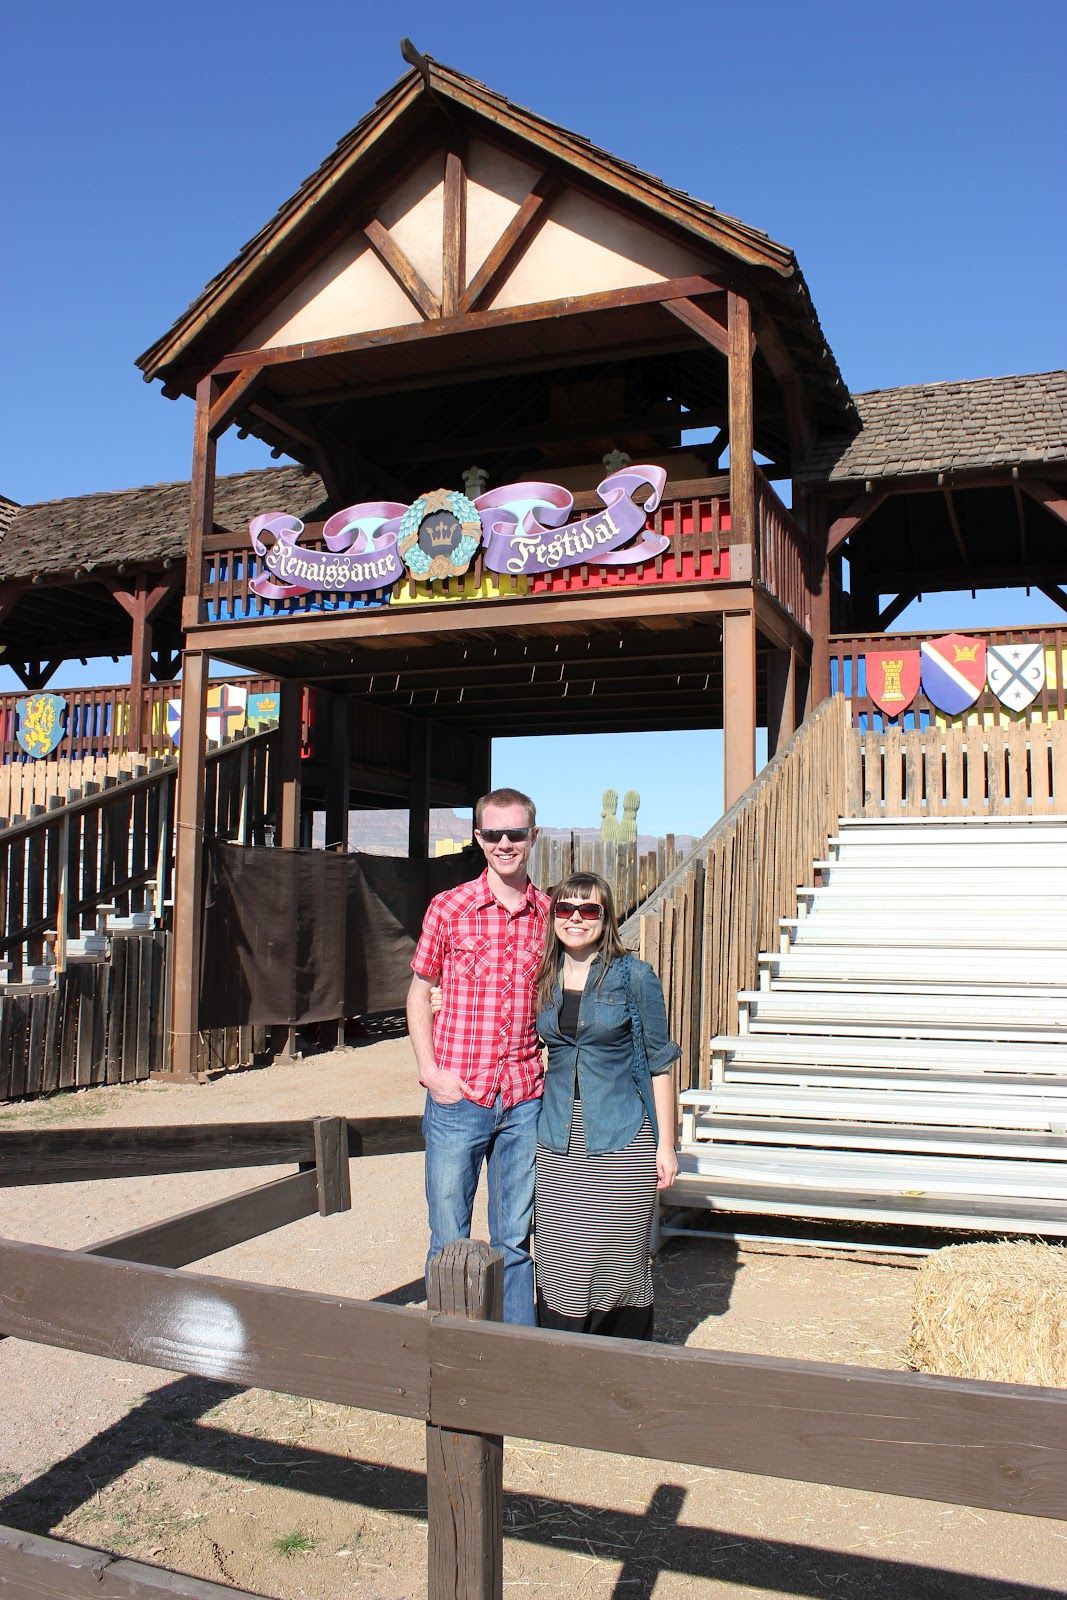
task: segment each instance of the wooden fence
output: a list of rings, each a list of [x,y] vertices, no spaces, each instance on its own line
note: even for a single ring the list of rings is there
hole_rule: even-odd
[[[757,465],[755,472],[757,504],[757,559],[755,577],[807,632],[811,632],[810,552],[808,537]]]
[[[625,918],[660,885],[676,865],[676,842],[673,834],[657,839],[652,850],[641,850],[637,843],[618,842],[572,833],[568,836],[540,833],[531,856],[529,870],[532,881],[547,892],[569,874],[577,871],[595,873],[611,883],[619,919]]]
[[[169,915],[174,854],[174,792],[177,764],[153,759],[143,773],[117,781],[107,778],[100,793],[68,791],[69,799],[0,831],[0,955],[7,968],[7,980],[0,990],[0,1101],[90,1085],[138,1081],[166,1068],[169,1045]],[[207,764],[206,830],[241,843],[266,843],[265,829],[275,810],[274,733],[268,730],[210,751]],[[267,1044],[264,1030],[235,1026],[202,1035],[199,1066],[206,1071],[248,1061]]]
[[[1006,729],[965,726],[920,730],[855,733],[849,739],[848,815],[868,817],[965,817],[1067,815],[1067,722],[1016,722]]]
[[[98,1247],[94,1254],[0,1241],[0,1335],[422,1421],[426,1424],[428,1600],[501,1600],[503,1585],[503,1449],[505,1437],[1061,1519],[1067,1516],[1067,1392],[578,1336],[501,1324],[502,1262],[486,1245],[457,1240],[432,1263],[427,1311],[230,1281],[173,1270],[176,1266],[309,1212],[333,1172],[333,1210],[347,1205],[336,1158],[308,1172]],[[8,1530],[0,1540],[0,1587],[12,1582],[19,1593],[95,1594],[102,1600],[146,1600],[153,1594],[206,1595],[203,1581],[123,1562],[113,1587],[104,1567],[95,1586],[42,1587],[59,1572],[84,1573],[86,1551],[51,1540],[33,1542]],[[330,1119],[334,1148],[344,1152],[344,1119]],[[274,1191],[269,1218],[260,1197]]]
[[[737,1031],[737,990],[757,986],[759,950],[777,947],[779,918],[795,913],[797,888],[810,880],[813,863],[823,855],[846,805],[849,770],[847,701],[836,695],[816,709],[745,793],[683,861],[646,906],[623,926],[623,939],[658,971],[667,997],[669,1025],[683,1052],[675,1074],[680,1088],[705,1087],[710,1080],[710,1039],[717,1034]]]

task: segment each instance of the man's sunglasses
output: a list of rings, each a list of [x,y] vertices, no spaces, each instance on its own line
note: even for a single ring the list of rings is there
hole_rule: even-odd
[[[524,827],[494,828],[480,828],[476,830],[481,838],[487,843],[496,844],[506,838],[511,842],[526,842],[534,830],[530,825]]]
[[[554,916],[561,920],[571,920],[576,912],[582,921],[599,921],[604,915],[604,908],[600,903],[591,901],[581,902],[572,902],[561,899],[554,908]]]

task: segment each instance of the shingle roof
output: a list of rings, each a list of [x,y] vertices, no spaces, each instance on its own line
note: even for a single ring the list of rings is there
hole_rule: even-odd
[[[967,471],[1018,465],[1067,461],[1067,370],[1043,373],[920,385],[860,393],[853,396],[863,426],[853,437],[834,432],[822,434],[799,476],[808,481],[863,481],[942,471]]]
[[[17,507],[4,534],[0,530],[0,579],[70,571],[81,566],[88,570],[184,558],[189,522],[189,482],[183,481],[69,498]],[[226,529],[239,529],[255,515],[280,509],[308,520],[327,496],[318,475],[305,476],[300,467],[284,466],[219,477],[216,484],[215,522]]]

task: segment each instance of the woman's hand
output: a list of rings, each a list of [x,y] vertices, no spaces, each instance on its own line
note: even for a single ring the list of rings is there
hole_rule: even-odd
[[[676,1150],[672,1144],[661,1142],[657,1148],[656,1164],[657,1168],[657,1189],[661,1190],[671,1187],[677,1176],[679,1170]]]
[[[443,991],[440,985],[436,985],[431,988],[430,997],[431,1012],[435,1016],[443,1009]]]

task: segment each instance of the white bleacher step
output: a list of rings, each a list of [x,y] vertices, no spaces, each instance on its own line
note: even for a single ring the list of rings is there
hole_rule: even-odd
[[[870,1027],[887,1028],[903,1036],[931,1036],[1030,1038],[1067,1043],[1067,1012],[1061,999],[1036,993],[1009,997],[983,992],[981,986],[930,986],[924,991],[910,991],[905,995],[890,993],[868,994],[826,987],[813,992],[797,989],[746,990],[739,992],[740,1032],[795,1025],[798,1031],[849,1032],[866,1033]]]
[[[1067,826],[1067,814],[1049,813],[1040,816],[1024,815],[1002,816],[984,814],[971,817],[943,817],[933,816],[911,817],[843,817],[838,820],[839,835],[873,833],[883,829],[888,834],[902,835],[911,830],[926,836],[933,831],[966,835],[977,829],[988,836],[1002,831],[1008,833],[1028,833],[1044,829],[1053,830]]]
[[[1015,1201],[968,1195],[899,1195],[835,1188],[824,1191],[793,1186],[729,1180],[721,1175],[690,1170],[684,1165],[673,1187],[660,1193],[660,1205],[689,1209],[698,1208],[728,1215],[736,1213],[958,1229],[1009,1234],[1037,1234],[1058,1238],[1067,1238],[1067,1201]]]
[[[870,1039],[844,1034],[790,1036],[786,1034],[752,1032],[717,1036],[711,1040],[711,1059],[722,1063],[728,1078],[735,1068],[757,1064],[801,1070],[809,1066],[818,1068],[881,1069],[893,1075],[908,1070],[928,1075],[946,1072],[962,1073],[979,1079],[996,1073],[1008,1077],[1062,1078],[1067,1085],[1067,1048],[1062,1043],[996,1042],[984,1046],[972,1041],[919,1038]]]
[[[1012,950],[1033,948],[1033,927],[1026,923],[1008,925],[998,922],[978,929],[972,926],[961,929],[953,922],[914,918],[907,923],[857,915],[837,918],[821,913],[802,918],[780,918],[778,924],[793,948],[820,945],[855,947],[925,948],[940,953],[946,949],[985,951],[1004,948]],[[1067,921],[1066,917],[1058,933],[1047,927],[1041,934],[1040,953],[1067,952]]]
[[[786,951],[760,953],[758,960],[762,989],[771,984],[777,989],[783,982],[869,984],[876,988],[926,986],[935,975],[938,985],[979,984],[1012,991],[1034,985],[1067,994],[1067,964],[1060,953],[1029,949],[1006,949],[954,952],[911,946],[890,950],[877,944],[866,947],[802,943]]]
[[[1037,1132],[1056,1135],[1061,1158],[1067,1159],[1067,1081],[1059,1094],[1019,1095],[1006,1092],[1004,1086],[986,1087],[983,1095],[943,1089],[934,1084],[909,1090],[818,1088],[788,1084],[760,1084],[725,1082],[702,1090],[685,1091],[680,1097],[683,1143],[691,1143],[722,1126],[724,1137],[735,1120],[766,1119],[777,1126],[785,1122],[794,1127],[809,1122],[821,1129],[836,1121],[882,1133],[869,1125],[963,1131],[996,1129]]]
[[[993,1090],[1009,1092],[1020,1099],[1048,1097],[1051,1084],[1060,1084],[1063,1079],[1047,1075],[975,1073],[894,1068],[790,1066],[781,1063],[747,1062],[730,1068],[727,1076],[717,1082],[725,1086],[746,1085],[787,1087],[804,1091],[821,1089],[833,1091],[842,1097],[853,1092],[877,1092],[888,1096],[927,1092],[932,1088],[981,1101]]]
[[[1067,1161],[988,1160],[966,1156],[931,1156],[860,1150],[811,1150],[703,1143],[683,1146],[679,1154],[679,1172],[760,1186],[793,1187],[799,1192],[817,1190],[833,1194],[836,1189],[910,1198],[961,1195],[1016,1201],[1062,1202],[1067,1214]]]
[[[991,1129],[983,1127],[928,1126],[920,1123],[875,1125],[870,1123],[811,1119],[709,1114],[698,1119],[693,1137],[683,1141],[683,1149],[712,1143],[719,1149],[723,1144],[819,1151],[826,1149],[864,1150],[905,1154],[966,1156],[983,1159],[1042,1160],[1058,1162],[1067,1178],[1067,1136],[1042,1131]]]
[[[986,908],[997,913],[1014,908],[1018,915],[1024,903],[1029,918],[1046,916],[1063,921],[1063,894],[1042,874],[1042,880],[1034,884],[1034,892],[1027,894],[1024,901],[1008,876],[1002,884],[993,883],[988,889],[982,882],[961,883],[953,891],[953,908],[960,916],[971,915],[975,908]],[[817,905],[827,901],[832,895],[834,905],[862,905],[870,911],[873,907],[870,885],[837,883],[823,886],[803,885],[798,887],[797,897]],[[879,897],[894,907],[934,905],[939,902],[930,879],[924,879],[921,890],[889,873],[879,888]]]
[[[1046,894],[1062,889],[1067,880],[1067,864],[1049,864],[1022,862],[1001,864],[966,861],[940,862],[935,865],[875,862],[823,861],[814,862],[814,867],[824,874],[824,884],[844,888],[870,883],[925,888],[928,895],[936,888],[954,893],[967,888],[967,881],[979,872],[981,892],[994,895],[1015,883],[1024,892],[1032,888]]]
[[[1040,841],[951,841],[926,843],[908,842],[886,845],[881,841],[859,842],[848,840],[828,840],[830,865],[872,865],[882,863],[888,868],[911,865],[936,868],[942,864],[949,866],[958,861],[985,862],[990,864],[1023,865],[1030,863],[1062,864],[1067,854],[1067,828],[1059,839]]]

